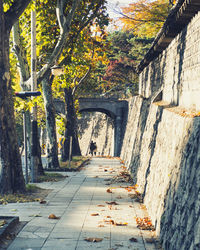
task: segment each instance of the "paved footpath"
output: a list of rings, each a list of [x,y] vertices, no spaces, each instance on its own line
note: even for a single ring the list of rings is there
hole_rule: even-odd
[[[38,186],[52,190],[46,198],[47,204],[41,204],[36,202],[1,205],[0,207],[1,215],[12,215],[19,216],[20,221],[27,221],[27,223],[19,233],[15,239],[8,248],[9,250],[28,249],[71,250],[87,250],[91,249],[120,250],[130,249],[147,250],[153,250],[157,248],[148,239],[152,236],[152,232],[138,229],[135,218],[145,216],[145,211],[141,208],[141,204],[130,198],[130,194],[125,187],[130,185],[130,183],[117,183],[112,181],[123,169],[118,159],[97,158],[93,158],[88,165],[83,168],[80,172],[71,172],[65,173],[68,177],[62,181],[49,183],[40,183]],[[55,214],[60,219],[48,219],[49,214]]]

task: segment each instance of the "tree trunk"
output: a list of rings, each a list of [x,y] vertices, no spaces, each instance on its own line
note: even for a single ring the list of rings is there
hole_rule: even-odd
[[[45,77],[42,82],[43,94],[45,109],[46,117],[47,137],[47,167],[52,169],[59,168],[58,151],[57,139],[56,130],[55,111],[52,94],[51,85],[51,80],[49,80],[49,73],[48,76]]]
[[[70,87],[64,89],[65,97],[65,107],[66,117],[65,136],[64,147],[62,151],[62,161],[65,161],[69,159],[70,140],[70,136],[72,136],[72,154],[73,156],[77,155],[81,155],[81,153],[78,139],[77,130],[76,112],[75,111],[74,102],[72,93],[72,89]]]
[[[14,117],[13,100],[11,85],[9,63],[9,42],[10,30],[5,24],[5,16],[3,13],[3,5],[1,0],[0,3],[0,194],[19,192],[25,192],[25,184],[22,169],[21,159],[18,145],[17,141],[15,121]]]
[[[38,135],[38,140],[37,145],[38,149],[37,147],[38,161],[38,175],[40,175],[40,176],[45,174],[44,171],[42,162],[41,151],[40,140]]]

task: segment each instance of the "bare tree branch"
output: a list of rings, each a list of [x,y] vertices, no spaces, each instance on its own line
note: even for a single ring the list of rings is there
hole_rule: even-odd
[[[46,73],[55,63],[58,59],[59,57],[62,52],[63,48],[65,45],[67,36],[68,36],[70,29],[71,23],[73,19],[75,12],[80,2],[80,0],[74,0],[70,11],[67,16],[68,17],[64,17],[64,10],[63,8],[65,4],[65,0],[58,0],[57,3],[57,17],[59,21],[60,29],[60,35],[57,43],[49,59],[48,63],[43,66],[41,70],[37,73],[37,81],[39,84]],[[27,80],[30,81],[30,80],[31,79]]]
[[[30,90],[30,86],[28,86],[23,82],[30,78],[30,72],[28,63],[25,53],[26,55],[26,51],[24,49],[20,35],[19,21],[17,19],[17,21],[13,26],[13,48],[12,48],[18,60],[19,64],[18,67],[19,65],[20,80],[21,80],[20,84],[23,90]]]

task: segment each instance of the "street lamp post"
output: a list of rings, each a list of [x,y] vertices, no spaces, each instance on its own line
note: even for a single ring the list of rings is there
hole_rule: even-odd
[[[26,118],[26,114],[24,109],[23,114],[23,127],[24,143],[24,151],[25,149],[24,153],[25,171],[25,181],[27,185],[28,182],[28,166],[27,149],[27,131]],[[20,98],[25,100],[29,97],[36,96],[40,96],[41,94],[41,92],[37,91],[26,91],[24,92],[16,92],[15,95]]]
[[[51,73],[56,76],[59,76],[63,74],[64,72],[64,70],[62,66],[54,65],[51,69]],[[69,162],[68,166],[70,169],[70,165],[72,156],[72,136],[70,136],[69,147]]]

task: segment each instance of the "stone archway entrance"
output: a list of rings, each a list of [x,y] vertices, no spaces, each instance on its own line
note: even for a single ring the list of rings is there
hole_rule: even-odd
[[[79,101],[79,112],[100,112],[104,113],[113,119],[114,123],[114,156],[120,156],[121,149],[126,123],[128,111],[128,102],[124,100],[119,100],[115,98],[80,98]],[[64,103],[62,101],[58,100],[54,100],[56,111],[56,112],[61,113],[65,113],[64,107]]]

